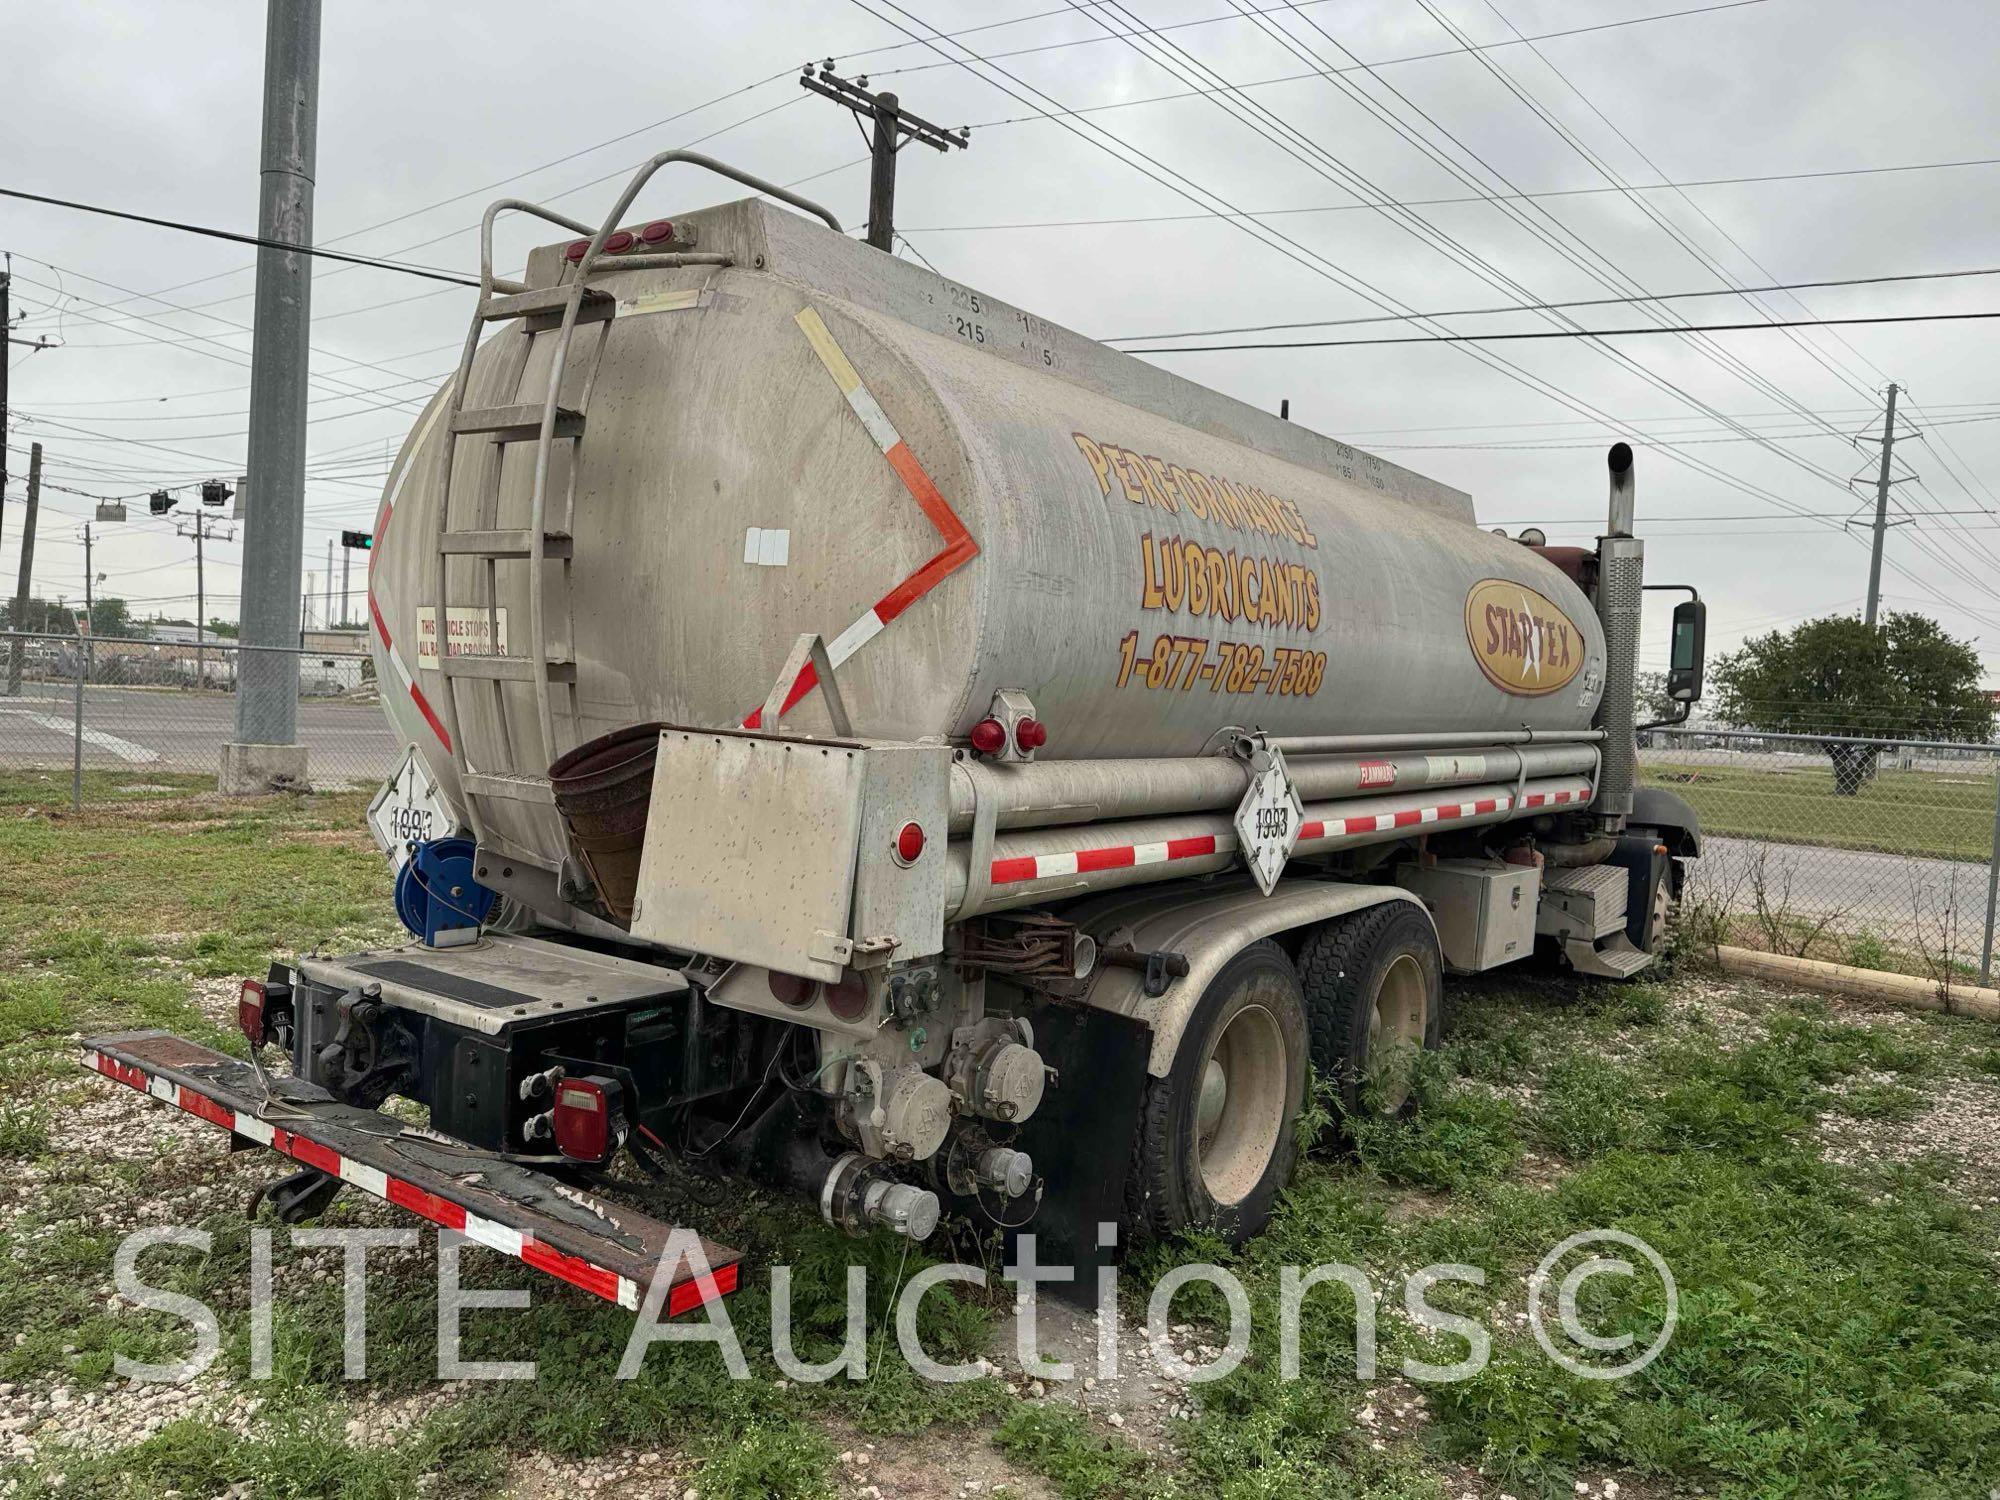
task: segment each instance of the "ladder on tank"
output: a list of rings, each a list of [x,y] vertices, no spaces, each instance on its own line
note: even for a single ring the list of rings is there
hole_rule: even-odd
[[[481,223],[479,299],[442,415],[445,424],[438,470],[433,597],[439,709],[471,833],[482,847],[496,841],[485,810],[493,800],[553,807],[548,767],[558,756],[554,691],[564,689],[571,730],[580,723],[571,577],[578,469],[590,393],[616,308],[615,297],[590,283],[594,273],[731,264],[727,256],[710,253],[607,250],[607,246],[640,190],[658,169],[675,161],[698,165],[808,212],[841,233],[839,221],[820,205],[700,153],[670,150],[640,167],[596,230],[545,207],[513,199],[498,200],[486,210]],[[545,391],[541,402],[468,408],[465,403],[483,328],[502,322],[515,322],[530,343],[542,331],[556,334]],[[499,214],[525,213],[590,240],[567,279],[540,290],[493,275],[493,228]],[[474,525],[453,527],[451,484],[459,440],[477,437],[496,445],[534,444],[530,511],[524,528],[499,528],[505,449],[486,469],[490,477],[468,501]],[[468,752],[457,691],[460,682],[487,683],[504,764],[475,767]],[[498,568],[502,562],[527,564],[528,640],[520,655],[500,652]],[[560,403],[576,329],[603,324],[577,406]],[[521,746],[507,724],[503,699],[507,683],[528,683],[535,699],[534,744]],[[452,611],[484,607],[489,652],[451,651]],[[450,591],[453,558],[483,564],[484,598],[454,603]],[[561,639],[566,655],[551,652],[546,565],[561,562]],[[556,443],[571,445],[558,525],[551,525],[550,476]]]

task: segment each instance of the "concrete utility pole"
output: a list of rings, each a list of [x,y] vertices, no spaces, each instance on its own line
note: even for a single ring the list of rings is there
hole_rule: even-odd
[[[85,595],[86,603],[84,617],[86,624],[84,632],[85,637],[86,675],[94,662],[94,652],[91,644],[94,639],[95,626],[94,617],[94,589],[95,577],[92,559],[92,548],[93,536],[91,523],[85,522],[82,528],[82,539],[85,550]]]
[[[809,65],[800,78],[800,85],[836,101],[874,124],[870,141],[872,153],[867,244],[893,254],[894,242],[893,218],[897,151],[911,139],[944,153],[954,146],[963,149],[969,145],[969,127],[961,127],[957,134],[901,110],[896,93],[869,93],[865,75],[852,82],[837,77],[829,59],[816,76]]]
[[[26,614],[30,593],[42,466],[42,446],[34,442],[31,449],[25,521],[19,561],[18,579],[12,616],[12,627],[16,634],[11,643],[7,693],[11,697],[19,697],[21,689],[24,644],[18,633],[27,629]]]
[[[1898,386],[1892,382],[1888,388],[1881,452],[1864,623],[1873,628],[1877,619],[1885,537],[1888,526],[1887,511],[1891,481],[1891,459],[1895,435],[1895,415]]]
[[[290,646],[299,601],[297,591],[303,557],[303,476],[305,452],[311,257],[265,246],[258,253],[247,478],[258,500],[247,516],[239,634],[245,648]],[[311,246],[321,14],[320,0],[268,0],[262,133],[259,233],[263,239]],[[239,660],[234,742],[224,745],[219,788],[226,793],[254,793],[307,780],[307,751],[297,737],[298,659],[285,649],[245,649]]]
[[[8,463],[9,355],[11,323],[10,293],[11,289],[11,255],[7,255],[5,269],[0,269],[0,497],[4,497],[9,476]],[[0,503],[0,519],[4,519],[4,503]],[[13,627],[18,630],[21,626],[17,618]]]
[[[348,624],[350,603],[351,549],[344,548],[342,552],[341,581],[341,599],[339,625],[344,627]]]
[[[84,571],[86,610],[76,623],[77,645],[77,664],[73,687],[74,696],[73,719],[73,810],[81,812],[82,794],[85,684],[91,661],[90,647],[94,593],[91,526],[85,522],[83,529],[85,556]]]

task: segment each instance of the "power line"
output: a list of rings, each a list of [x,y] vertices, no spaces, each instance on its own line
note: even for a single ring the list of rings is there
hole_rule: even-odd
[[[1609,290],[1647,292],[1651,290],[1539,203],[1528,204],[1539,221],[1512,203],[1502,203],[1499,212]],[[1344,79],[1329,73],[1326,79],[1438,165],[1478,192],[1490,188],[1410,129],[1389,110]],[[1518,192],[1517,186],[1488,159],[1372,67],[1366,67],[1369,76],[1440,137],[1505,188]],[[1690,345],[1718,367],[1802,412],[1804,408],[1730,351],[1701,334],[1689,332]],[[1719,416],[1715,409],[1678,384],[1600,340],[1592,339],[1593,345],[1630,373],[1676,395],[1689,405]],[[1323,66],[1323,60],[1281,27],[1259,21],[1259,27],[1307,62]],[[1765,444],[1786,461],[1829,484],[1840,485],[1840,478],[1793,453]],[[1305,24],[1346,56],[1354,55],[1311,17],[1299,13]],[[1566,134],[1563,138],[1609,181],[1620,180]],[[1505,82],[1506,76],[1487,56],[1472,54],[1479,65]],[[1527,290],[1515,278],[1486,275],[1488,281]],[[1471,45],[1465,34],[1446,26],[1450,38],[1464,47]],[[1665,323],[1670,316],[1658,307],[1646,306],[1641,310]],[[1434,235],[1449,239],[1423,216],[1414,216]],[[1583,325],[1565,315],[1558,320],[1574,331]],[[1672,325],[1685,330],[1691,325],[1676,316]],[[1509,83],[1510,89],[1533,108],[1535,104]],[[1484,258],[1473,256],[1481,267],[1494,270]],[[1433,12],[1427,0],[1417,0],[1427,13]]]
[[[323,240],[321,244],[332,244],[351,239],[504,186],[521,179],[569,162],[634,137],[665,126],[773,83],[794,78],[799,70],[789,67],[717,95],[699,104],[681,110],[671,115],[507,176],[474,189],[467,190]],[[969,35],[1068,13],[1063,8],[1057,8],[1003,21],[984,23],[949,35],[955,36]],[[251,264],[213,273],[162,289],[167,292],[254,270],[255,266]],[[883,53],[903,50],[920,43],[905,41],[853,52],[837,54],[839,58],[853,60]],[[722,130],[734,129],[801,101],[796,96],[786,98],[783,104],[735,122]],[[371,311],[387,304],[377,304],[322,316],[329,318],[345,316],[360,312]],[[601,177],[553,196],[560,197],[606,181],[610,177]],[[132,296],[157,300],[157,294],[136,294]],[[1762,3],[1762,0],[1733,0],[1737,4]],[[423,244],[437,243],[434,239],[408,248],[420,248]],[[844,163],[841,167],[828,170],[841,170],[856,163]],[[226,301],[243,300],[239,296],[219,300]],[[1308,3],[1325,3],[1325,0],[1308,0]],[[716,131],[700,140],[712,139]],[[460,229],[449,232],[453,234],[466,232]]]
[[[1477,451],[1532,452],[1593,450],[1603,445],[1595,441],[1544,441],[1514,442],[1368,443],[1369,451],[1379,453],[1413,451]],[[1752,437],[1736,434],[1725,436],[1691,436],[1679,433],[1671,435],[1674,443],[1683,446],[1699,446],[1750,441],[1760,442],[1777,441],[1822,440],[1827,435],[1818,428],[1781,432],[1763,431]],[[2000,413],[1989,417],[1969,419],[1975,421],[2000,421]]]
[[[1742,8],[1761,3],[1765,0],[1726,0],[1722,3],[1595,24],[1540,34],[1536,37],[1481,44],[1480,50],[1520,45],[1523,40],[1549,40],[1655,22]],[[993,53],[981,59],[990,66],[1002,60],[1123,39],[1123,32],[1109,35],[1057,42]],[[1238,12],[1149,28],[1156,33],[1188,30],[1242,18],[1246,12]],[[1071,13],[1068,9],[1058,9],[963,31],[937,34],[953,41],[983,30]],[[1457,47],[1387,59],[1366,66],[1379,67],[1451,57],[1469,49]],[[948,61],[885,69],[871,69],[873,77],[890,77],[955,65]],[[1275,6],[1246,13],[1260,15],[1328,3],[1330,0],[1302,0],[1298,3]],[[874,52],[897,50],[921,43],[922,39],[870,50]],[[1286,82],[1313,75],[1296,75],[1292,78],[1263,81],[1267,83]],[[1123,102],[1131,104],[1159,102],[1150,98]],[[866,52],[842,55],[851,59],[871,54]],[[1184,95],[1169,95],[1162,98],[1188,97]],[[992,123],[1016,123],[1010,120]]]
[[[1370,339],[1257,342],[1151,347],[1130,351],[1139,354],[1384,346],[1406,344],[1452,344],[1555,339],[1594,338],[1808,328],[2000,319],[2000,311],[1914,314],[1688,325],[1659,325],[1606,329],[1556,329],[1513,332],[1401,336]]]
[[[1807,281],[1746,288],[1721,288],[1588,299],[1516,304],[1442,310],[1430,313],[1369,315],[1354,317],[1105,337],[1100,342],[1116,344],[1172,338],[1188,338],[1393,321],[1491,315],[1720,297],[1791,290],[1855,286],[2000,275],[2000,267],[1933,272],[1892,274],[1825,280]]]
[[[1379,307],[1406,307],[1276,228],[1242,218],[1240,208],[1094,122],[1068,119],[1074,113],[1052,96],[988,61],[962,43],[956,44],[972,61],[954,58],[941,47],[935,30],[894,0],[878,0],[882,5],[934,33],[927,38],[861,0],[850,1],[867,15],[924,44],[971,75],[1024,104],[1036,106],[1030,92],[1057,111],[1043,114],[1069,133],[1203,209],[1225,219],[1233,227],[1325,279],[1334,281]],[[1617,425],[1606,413],[1537,375],[1491,351],[1467,343],[1466,352],[1478,362],[1585,417]],[[1719,469],[1666,443],[1658,447],[1677,463],[1730,488],[1789,512],[1801,509],[1794,502]],[[973,62],[1009,81],[1002,83],[973,68]],[[1217,213],[1217,202],[1230,214]]]
[[[1559,427],[1602,426],[1592,420],[1565,419],[1491,423],[1467,423],[1391,428],[1350,430],[1349,438],[1436,432],[1510,431]],[[1629,418],[1629,425],[1650,428],[1658,426],[1696,424],[1706,428],[1709,424],[1705,417],[1683,416]],[[1796,414],[1787,408],[1725,414],[1730,425],[1772,417],[1793,418]],[[2000,413],[2000,400],[1936,405],[1932,410]],[[1832,418],[1872,414],[1880,409],[1878,404],[1861,407],[1825,408],[1815,415]],[[1949,419],[1957,422],[1987,420],[1987,415]]]
[[[1657,176],[1667,176],[1657,163],[1628,136],[1583,89],[1531,42],[1530,51],[1553,75]],[[1698,262],[1710,267],[1725,283],[1738,284],[1719,263],[1653,209],[1651,205],[1633,194],[1628,197],[1689,251]],[[1707,210],[1684,192],[1678,196],[1769,282],[1777,278]],[[1835,366],[1812,342],[1801,335],[1787,335],[1794,344],[1863,397],[1874,393],[1868,385]],[[1520,29],[1500,10],[1494,0],[1483,0],[1489,10],[1518,38]],[[1582,148],[1553,115],[1533,105],[1552,126],[1582,152]],[[1417,0],[1449,32],[1450,24],[1425,0]],[[1834,338],[1865,364],[1867,359],[1837,333]],[[1625,179],[1599,162],[1600,170],[1612,181],[1623,184]],[[1811,310],[1795,295],[1789,299],[1804,313]],[[1489,63],[1489,70],[1505,79],[1507,74]]]
[[[1501,194],[1474,194],[1398,200],[1401,207],[1416,208],[1521,201],[1537,201],[1638,192],[1681,191],[1692,188],[1766,184],[2000,165],[2000,157],[1810,171],[1575,188]],[[1117,226],[1178,222],[1197,222],[1219,217],[1208,213],[1172,214],[912,226],[917,233],[950,233]],[[1252,218],[1360,212],[1374,207],[1365,202],[1324,205],[1290,206],[1245,211]],[[1196,90],[1078,109],[1077,114],[1164,100],[1189,98],[1215,91]],[[981,130],[1043,118],[1037,115],[974,124],[973,129]],[[1324,75],[1314,70],[1270,82],[1300,81]],[[1259,87],[1253,82],[1235,86],[1244,89]]]
[[[1687,516],[1665,515],[1649,515],[1645,525],[1692,523],[1770,522],[1789,518],[1772,516],[1769,512],[1754,513],[1707,514]],[[1602,515],[1589,516],[1513,518],[1481,521],[1481,526],[1533,525],[1542,527],[1599,524],[1604,519]],[[1804,512],[1788,519],[1821,520],[1846,520],[1852,511],[1835,512]],[[1984,509],[1945,512],[1926,512],[1925,515],[1969,515],[1994,516],[1994,512]]]
[[[0,196],[232,242],[416,276],[476,288],[479,280],[429,267],[315,247],[298,245],[241,233],[36,194],[17,189],[0,187]]]
[[[1323,176],[1365,197],[1387,222],[1488,283],[1526,299],[1534,295],[1529,288],[1427,218],[1399,208],[1392,196],[1275,112],[1230,87],[1231,100],[1215,94],[1208,101]],[[1322,59],[1281,28],[1253,16],[1259,29],[1320,70],[1325,80],[1428,159],[1472,189],[1485,192],[1487,188],[1383,105],[1337,73],[1326,70]],[[1536,208],[1554,232],[1527,217],[1512,204],[1503,204],[1500,211],[1540,242],[1607,288],[1647,290],[1544,209]],[[1594,348],[1623,369],[1700,410],[1720,415],[1689,391],[1600,339],[1591,339]],[[1434,131],[1505,186],[1514,186],[1503,174],[1372,69],[1364,70]],[[1172,67],[1176,77],[1203,77],[1228,86],[1228,78],[1169,41],[1159,45],[1185,59],[1191,73]],[[1704,341],[1696,345],[1706,357],[1757,385],[1758,377],[1727,351]],[[1839,486],[1840,478],[1800,457],[1773,446],[1768,450],[1826,483]],[[1079,0],[1070,2],[1108,31],[1110,25]],[[1543,313],[1573,331],[1583,326],[1567,315]],[[1340,44],[1307,16],[1301,19],[1337,48]],[[1163,59],[1128,39],[1127,45],[1157,64]],[[1340,175],[1330,176],[1313,158],[1323,159]],[[1283,139],[1256,119],[1265,119],[1284,133]],[[1115,7],[1137,23],[1129,5]],[[1766,383],[1769,394],[1783,400],[1788,398]],[[1240,0],[1231,0],[1239,11],[1250,14]]]

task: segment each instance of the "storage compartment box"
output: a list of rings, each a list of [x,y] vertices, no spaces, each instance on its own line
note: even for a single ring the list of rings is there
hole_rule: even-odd
[[[1480,972],[1526,957],[1533,951],[1541,877],[1539,868],[1489,860],[1441,860],[1428,867],[1406,866],[1398,871],[1398,883],[1418,896],[1433,913],[1446,966],[1456,972]]]

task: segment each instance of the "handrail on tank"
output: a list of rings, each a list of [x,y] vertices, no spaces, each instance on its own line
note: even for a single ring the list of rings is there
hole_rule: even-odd
[[[549,462],[562,383],[588,277],[596,268],[605,244],[650,178],[663,166],[680,162],[699,166],[817,216],[836,232],[845,232],[836,216],[818,203],[701,153],[677,149],[657,154],[638,169],[595,232],[549,210],[514,200],[503,200],[488,210],[482,224],[482,298],[491,295],[491,224],[497,211],[511,206],[592,237],[577,263],[556,335],[537,440],[528,523],[530,576],[539,580],[546,523]],[[555,753],[553,714],[546,675],[538,671],[532,682],[544,748],[552,758]],[[539,581],[529,590],[530,638],[540,655],[546,638]],[[479,330],[476,322],[467,347],[464,370],[469,372],[470,352]],[[439,593],[443,595],[444,560],[440,554]],[[727,263],[703,257],[687,263]],[[456,716],[447,719],[456,741]]]
[[[618,199],[590,244],[579,266],[579,279],[594,264],[603,244],[624,217],[638,194],[657,171],[665,165],[682,162],[702,167],[818,217],[837,233],[845,232],[839,220],[822,205],[702,153],[683,150],[673,150],[658,154],[641,166]]]
[[[577,234],[588,235],[592,233],[590,226],[542,206],[522,200],[509,198],[497,200],[487,208],[482,218],[480,241],[480,274],[482,298],[491,295],[494,288],[491,247],[493,227],[498,215],[506,210],[529,214]]]

